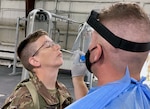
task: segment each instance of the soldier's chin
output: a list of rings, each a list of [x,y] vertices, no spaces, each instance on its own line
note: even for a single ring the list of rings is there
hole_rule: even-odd
[[[62,62],[57,65],[60,67],[62,66],[64,62]]]

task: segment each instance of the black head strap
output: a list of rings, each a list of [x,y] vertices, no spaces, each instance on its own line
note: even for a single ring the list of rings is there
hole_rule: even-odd
[[[113,46],[116,48],[119,48],[127,51],[136,52],[142,52],[149,51],[150,49],[150,42],[145,43],[141,43],[129,41],[121,38],[115,35],[108,29],[102,24],[100,23],[98,18],[99,16],[99,14],[97,12],[93,11],[92,10],[91,14],[88,19],[87,22],[90,26],[94,29],[106,40]]]

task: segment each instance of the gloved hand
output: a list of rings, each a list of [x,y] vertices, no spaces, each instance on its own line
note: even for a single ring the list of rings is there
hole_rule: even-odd
[[[74,53],[73,58],[72,56],[73,60],[73,64],[71,70],[72,77],[79,76],[85,76],[87,72],[87,69],[85,65],[85,53],[82,52],[78,50],[77,49]]]

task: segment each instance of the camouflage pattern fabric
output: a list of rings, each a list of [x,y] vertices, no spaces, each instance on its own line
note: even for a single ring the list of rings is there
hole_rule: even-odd
[[[64,84],[57,82],[56,83],[57,93],[56,91],[56,96],[55,96],[52,94],[50,92],[43,84],[35,75],[33,76],[34,75],[30,76],[30,79],[28,79],[22,82],[22,83],[30,81],[32,81],[32,82],[35,86],[39,97],[40,109],[63,109],[67,106],[73,102],[73,100],[70,94]],[[14,91],[10,96],[10,97],[6,99],[4,106],[3,105],[2,109],[34,109],[34,105],[33,102],[31,95],[26,86],[20,83],[19,83]]]

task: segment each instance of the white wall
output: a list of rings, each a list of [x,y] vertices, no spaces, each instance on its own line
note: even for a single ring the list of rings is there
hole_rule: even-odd
[[[53,13],[57,12],[56,14],[68,17],[79,22],[85,22],[89,13],[92,9],[102,9],[102,8],[110,6],[113,3],[121,1],[129,1],[136,2],[142,6],[149,15],[150,15],[150,1],[148,0],[58,0],[58,2],[55,1],[57,0],[36,0],[35,7],[36,8],[42,8],[47,10]],[[16,31],[15,33],[16,25],[16,19],[19,17],[24,17],[25,15],[25,0],[0,0],[0,31],[1,35],[0,40],[2,42],[14,43],[15,39],[15,37]],[[60,40],[64,42],[62,44],[61,42],[62,48],[66,47],[68,48],[66,49],[71,49],[73,43],[69,43],[73,41],[74,41],[77,35],[78,29],[79,24],[75,23],[71,24],[69,24],[69,28],[67,28],[67,23],[60,21],[58,21],[56,27],[60,29],[61,35]],[[24,32],[25,31],[21,29],[20,39],[21,40],[25,37]],[[67,31],[65,30],[69,30],[68,37],[66,37]],[[67,41],[66,43],[66,38],[68,38],[68,43]],[[22,22],[22,25],[24,25],[24,22]],[[67,43],[67,46],[65,44]],[[7,34],[6,32],[7,30]]]

